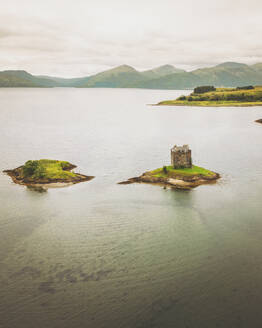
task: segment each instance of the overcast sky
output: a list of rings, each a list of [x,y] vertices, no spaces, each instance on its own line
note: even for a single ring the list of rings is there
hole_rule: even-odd
[[[45,74],[69,77],[88,75],[123,64],[128,64],[140,70],[146,69],[168,63],[187,70],[205,66],[209,66],[226,61],[236,61],[246,63],[262,62],[262,24],[261,20],[262,6],[262,0],[179,0],[45,0],[0,0],[0,70],[11,69],[24,69],[34,74]]]

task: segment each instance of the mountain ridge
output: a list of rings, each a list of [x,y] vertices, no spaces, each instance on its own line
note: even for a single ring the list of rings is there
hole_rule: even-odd
[[[124,64],[102,72],[89,76],[77,78],[64,78],[42,75],[33,75],[23,70],[10,70],[0,71],[0,87],[70,87],[93,88],[136,88],[159,89],[191,89],[200,85],[213,85],[217,87],[232,87],[248,85],[262,85],[262,63],[258,63],[250,65],[234,62],[225,62],[214,66],[196,69],[191,71],[187,71],[180,69],[168,64],[157,67],[150,70],[139,71],[131,66]]]

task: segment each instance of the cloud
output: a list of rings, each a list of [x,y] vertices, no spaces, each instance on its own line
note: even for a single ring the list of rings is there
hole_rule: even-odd
[[[10,30],[4,28],[0,28],[0,39],[8,37],[13,34],[12,33]]]
[[[32,73],[39,74],[54,74],[62,76],[70,76],[87,75],[125,63],[142,70],[167,63],[190,70],[202,66],[217,64],[224,61],[230,60],[248,63],[262,62],[262,45],[260,41],[262,30],[260,14],[262,9],[262,1],[252,0],[248,2],[240,0],[225,1],[203,0],[182,2],[177,0],[164,0],[157,2],[146,0],[135,0],[131,1],[119,0],[46,0],[9,0],[8,2],[2,1],[0,16],[0,69],[25,69]]]

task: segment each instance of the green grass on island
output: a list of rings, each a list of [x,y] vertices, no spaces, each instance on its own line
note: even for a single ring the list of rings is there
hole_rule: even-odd
[[[197,176],[210,177],[214,176],[215,173],[211,171],[201,167],[193,165],[192,168],[174,169],[173,166],[164,166],[163,168],[159,168],[149,172],[152,176],[160,178],[171,178],[177,176],[186,176],[184,177]]]
[[[88,181],[94,178],[93,176],[88,176],[81,174],[73,172],[72,171],[76,166],[66,161],[53,160],[47,159],[42,159],[38,160],[31,160],[27,161],[24,165],[11,170],[4,170],[12,179],[16,183],[29,186],[34,186],[38,184],[64,183],[68,183],[73,184],[85,181]]]
[[[195,88],[193,93],[188,96],[181,96],[174,100],[169,100],[158,103],[158,105],[183,106],[192,106],[215,107],[239,107],[258,106],[262,106],[262,86],[258,86],[254,87],[252,86],[233,88],[216,88],[208,86]]]
[[[39,160],[31,160],[27,161],[24,165],[17,168],[13,170],[7,170],[6,172],[19,181],[23,181],[27,183],[48,183],[57,181],[68,182],[73,182],[85,177],[77,173],[71,172],[72,169],[76,167],[76,166],[66,161],[53,160],[47,159],[43,159]]]
[[[44,179],[53,180],[62,179],[64,180],[71,179],[78,176],[76,173],[70,171],[74,166],[67,161],[63,161],[44,159],[39,160],[30,160],[26,162],[24,166],[22,166],[21,175],[22,178],[26,178],[32,180]]]

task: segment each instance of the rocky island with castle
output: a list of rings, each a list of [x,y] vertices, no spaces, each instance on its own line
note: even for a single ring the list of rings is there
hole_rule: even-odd
[[[120,184],[140,183],[138,182],[146,183],[155,184],[176,189],[191,189],[200,185],[213,183],[220,178],[219,174],[198,166],[192,165],[192,154],[190,149],[188,145],[179,146],[175,145],[171,150],[171,165],[167,166],[143,173],[141,176],[128,179],[129,180],[118,183]]]

